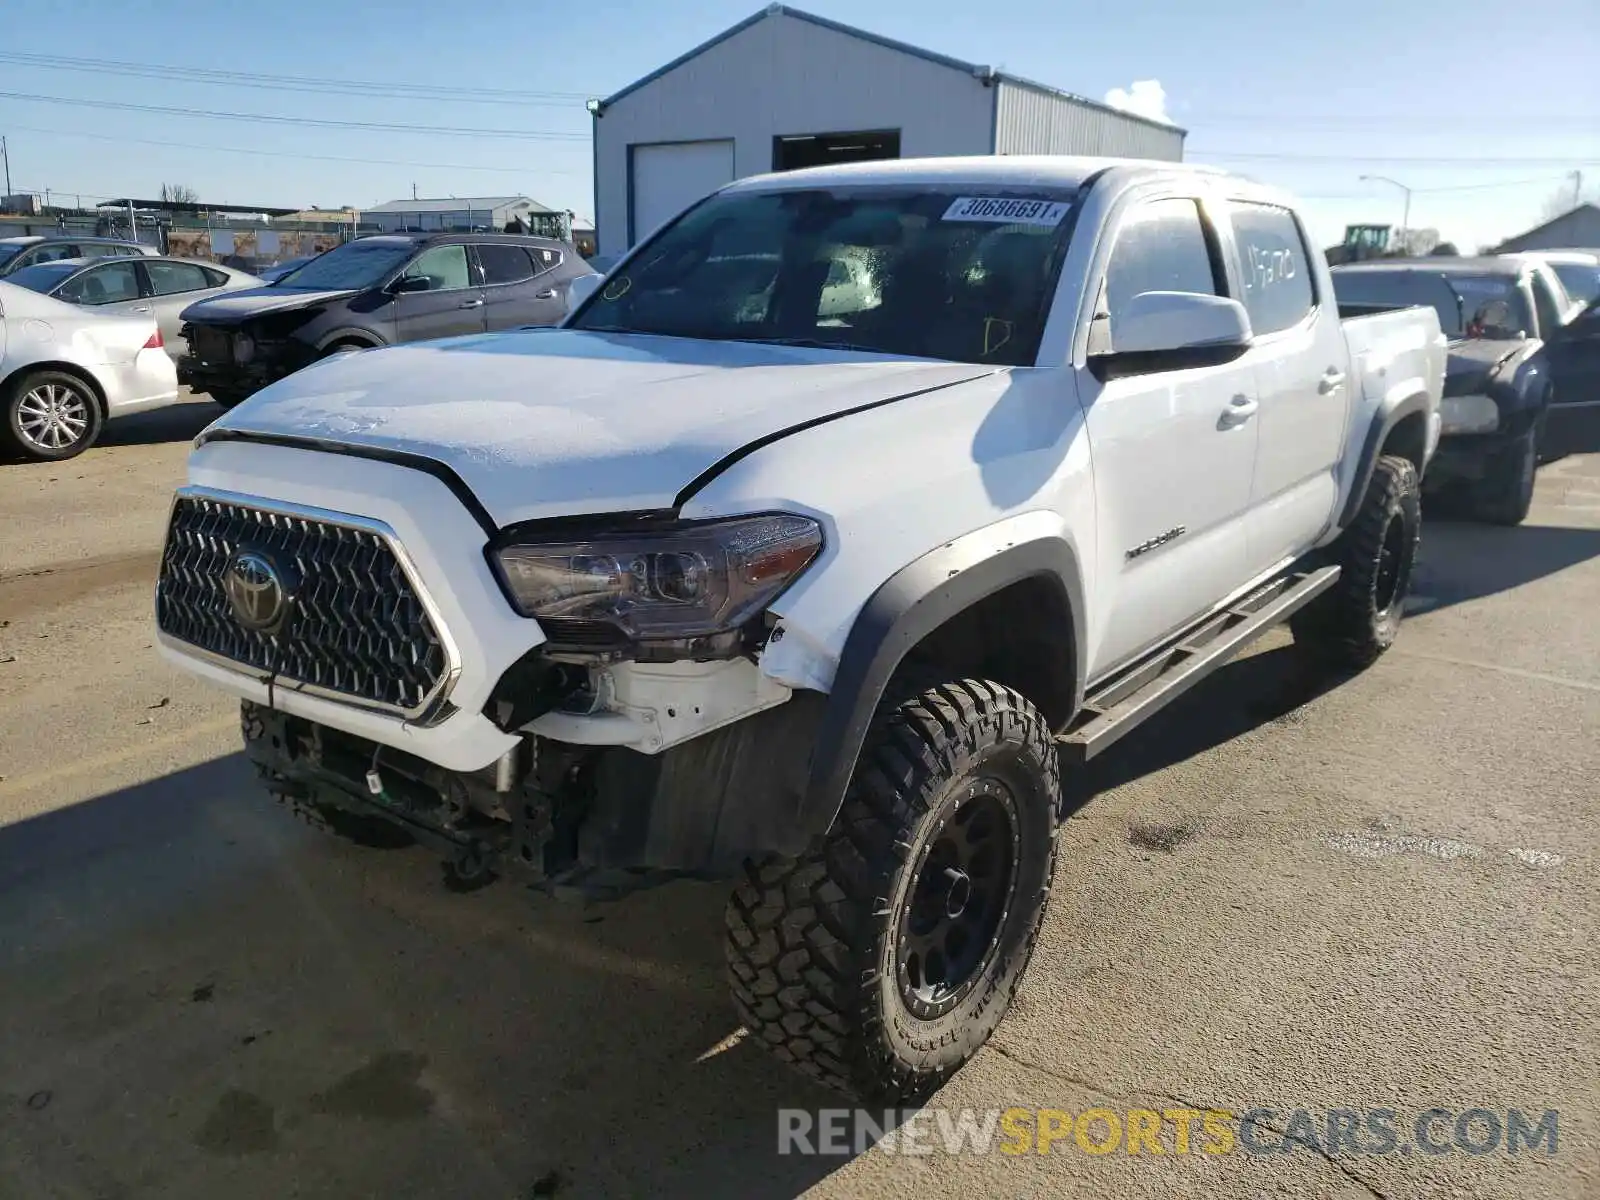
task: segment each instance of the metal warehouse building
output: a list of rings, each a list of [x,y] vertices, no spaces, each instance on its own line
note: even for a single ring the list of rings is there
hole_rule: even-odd
[[[558,214],[525,196],[492,196],[488,197],[455,197],[432,199],[394,200],[360,212],[360,220],[363,225],[375,226],[386,232],[413,230],[466,230],[481,228],[497,232],[516,217],[533,227],[543,218],[554,219]]]
[[[617,254],[704,194],[738,177],[849,160],[950,155],[1052,153],[1181,160],[1185,131],[999,71],[916,48],[776,3],[604,100],[593,102],[596,222],[600,252]]]

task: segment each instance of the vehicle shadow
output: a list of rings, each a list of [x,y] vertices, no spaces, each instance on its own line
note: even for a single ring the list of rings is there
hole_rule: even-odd
[[[1430,518],[1425,522],[1419,556],[1407,608],[1408,614],[1432,611],[1514,589],[1600,556],[1600,529],[1526,524],[1513,528]]]
[[[307,830],[261,798],[240,756],[231,756],[0,829],[0,954],[7,997],[0,1041],[0,1160],[21,1194],[257,1198],[381,1195],[387,1198],[578,1196],[793,1197],[847,1161],[777,1154],[778,1109],[840,1106],[741,1038],[724,993],[720,959],[722,887],[685,883],[592,909],[558,904],[506,883],[466,896],[444,891],[436,863],[421,851],[361,851]]]
[[[106,423],[98,442],[101,446],[124,446],[147,445],[191,440],[221,415],[223,410],[206,396],[198,395],[166,407],[115,418]]]
[[[1065,816],[1077,812],[1098,795],[1184,761],[1271,722],[1289,719],[1296,710],[1346,682],[1348,674],[1317,666],[1290,643],[1254,653],[1225,665],[1085,765],[1062,771]]]

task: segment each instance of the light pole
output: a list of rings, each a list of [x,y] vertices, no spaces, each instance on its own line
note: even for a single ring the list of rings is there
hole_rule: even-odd
[[[1412,189],[1396,180],[1389,177],[1378,175],[1361,175],[1360,180],[1365,181],[1384,182],[1400,189],[1404,194],[1404,204],[1401,231],[1403,249],[1409,248],[1405,238],[1409,228],[1409,211],[1412,193]]]

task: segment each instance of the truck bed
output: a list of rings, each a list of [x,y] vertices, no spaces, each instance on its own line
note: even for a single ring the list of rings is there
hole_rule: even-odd
[[[1425,390],[1437,396],[1442,388],[1447,346],[1436,312],[1428,306],[1389,307],[1341,304],[1338,310],[1360,392],[1370,402],[1381,402],[1387,396]]]

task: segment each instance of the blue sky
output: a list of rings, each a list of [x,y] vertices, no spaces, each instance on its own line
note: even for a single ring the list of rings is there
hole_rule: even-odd
[[[442,4],[435,0],[391,0],[368,6],[284,0],[268,5],[166,0],[6,0],[0,47],[0,129],[9,139],[14,189],[83,196],[153,195],[163,181],[187,184],[213,202],[295,206],[367,205],[407,195],[527,194],[547,204],[592,215],[586,96],[608,94],[759,8],[759,0],[700,0],[692,5],[600,0],[579,4]],[[1334,240],[1347,221],[1401,221],[1401,192],[1360,175],[1389,175],[1415,189],[1410,224],[1436,227],[1467,249],[1530,226],[1581,168],[1586,198],[1600,197],[1600,5],[1593,0],[1552,0],[1535,8],[1476,0],[1319,4],[1322,15],[1296,15],[1280,0],[1127,0],[1116,5],[1018,0],[996,6],[949,0],[810,0],[798,6],[876,32],[1101,99],[1118,87],[1148,101],[1157,80],[1170,118],[1189,129],[1188,158],[1226,165],[1300,193],[1319,239]],[[535,94],[515,103],[336,95],[46,66],[5,56],[28,55]],[[60,103],[60,98],[346,121],[522,131],[521,138],[378,131],[211,119]]]

